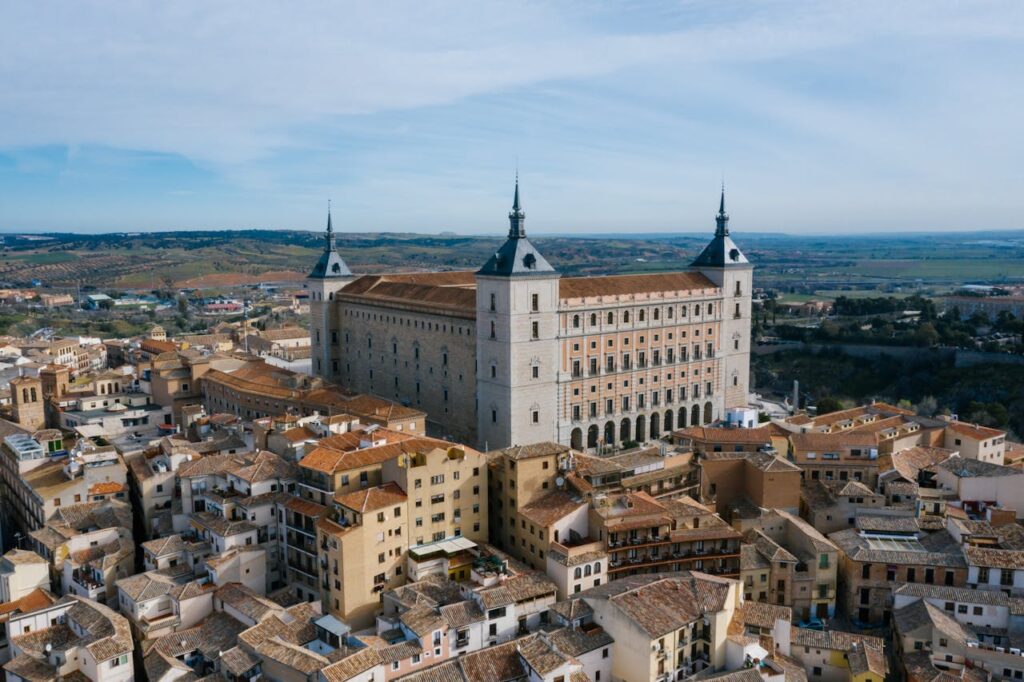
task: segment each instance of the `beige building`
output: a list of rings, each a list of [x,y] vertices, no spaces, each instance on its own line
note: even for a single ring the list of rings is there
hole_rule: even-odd
[[[834,616],[838,583],[839,548],[804,520],[785,511],[773,510],[759,518],[759,528],[747,531],[741,551],[741,577],[745,600],[788,606],[801,621],[813,618],[824,619]]]
[[[78,676],[91,682],[129,682],[135,679],[133,656],[133,642],[129,624],[125,618],[106,606],[77,596],[66,596],[55,603],[13,617],[7,622],[12,659],[3,666],[8,680],[52,680],[72,678]]]
[[[18,601],[38,588],[50,588],[50,573],[47,561],[35,552],[23,550],[15,548],[10,550],[0,558],[0,603],[5,603]]]
[[[593,623],[606,631],[614,641],[611,652],[612,679],[653,682],[666,679],[683,679],[710,667],[720,670],[726,667],[726,647],[729,628],[735,612],[743,603],[739,581],[697,573],[682,572],[669,574],[633,576],[584,591],[578,597],[593,610]]]
[[[22,433],[5,437],[0,450],[0,471],[3,475],[6,504],[2,506],[7,526],[24,534],[42,528],[47,520],[61,507],[110,499],[127,500],[126,469],[121,457],[113,446],[95,446],[90,441],[80,440],[69,454],[64,451],[52,451],[39,440],[44,432],[37,432],[35,438]]]
[[[686,272],[608,277],[563,278],[527,239],[517,185],[507,241],[479,271],[353,276],[337,252],[329,217],[324,253],[310,274],[313,370],[317,374],[363,392],[387,397],[427,412],[440,433],[492,448],[552,440],[579,449],[652,440],[675,428],[708,423],[724,416],[726,408],[746,405],[749,382],[750,311],[753,267],[730,239],[723,195],[714,238]]]
[[[330,512],[321,515],[316,523],[317,545],[320,549],[320,586],[324,610],[356,626],[371,622],[382,592],[404,584],[408,578],[407,553],[421,546],[453,538],[465,538],[476,544],[488,540],[486,470],[483,455],[471,449],[458,446],[437,447],[440,441],[420,450],[398,451],[380,463],[380,482],[361,484],[353,480],[335,490]]]

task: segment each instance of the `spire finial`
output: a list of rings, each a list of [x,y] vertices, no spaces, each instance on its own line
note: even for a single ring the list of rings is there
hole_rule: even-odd
[[[331,208],[331,199],[328,199],[328,207],[327,226],[325,236],[325,251],[335,251],[335,239],[332,225]]]
[[[521,208],[519,192],[518,168],[517,167],[515,178],[515,189],[512,209],[509,214],[510,228],[508,237],[511,239],[516,239],[525,237],[525,214]]]
[[[724,179],[723,179],[721,191],[720,204],[719,211],[716,217],[716,236],[728,236],[729,232],[728,227],[728,223],[729,217],[725,209],[725,198]]]

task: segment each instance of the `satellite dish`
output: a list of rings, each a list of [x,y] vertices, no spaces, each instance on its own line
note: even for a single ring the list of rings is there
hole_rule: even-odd
[[[564,486],[565,482],[565,480],[562,476],[558,476],[556,479],[556,486],[560,488]]]

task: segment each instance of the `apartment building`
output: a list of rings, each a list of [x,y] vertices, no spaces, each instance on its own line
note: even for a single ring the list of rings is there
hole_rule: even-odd
[[[663,571],[699,571],[703,573],[738,578],[740,574],[740,547],[742,535],[709,509],[691,498],[655,500],[643,493],[631,493],[597,499],[589,511],[589,536],[603,542],[608,555],[608,580],[616,580],[627,576]]]
[[[944,530],[928,534],[904,528],[903,519],[891,519],[888,531],[882,527],[883,517],[877,517],[875,525],[868,529],[851,528],[830,534],[829,538],[843,553],[840,562],[840,574],[843,585],[842,595],[847,613],[864,623],[890,622],[892,614],[892,592],[900,583],[917,583],[961,587],[967,584],[967,565],[957,540]]]
[[[579,449],[653,440],[674,429],[721,419],[727,408],[746,405],[748,381],[752,266],[730,237],[723,193],[714,238],[686,272],[601,277],[562,278],[527,238],[517,185],[507,240],[479,271],[353,276],[337,252],[329,219],[324,251],[307,280],[311,295],[313,371],[330,380],[425,410],[441,432],[490,449],[552,440]]]
[[[488,467],[490,537],[494,543],[518,559],[539,570],[546,568],[546,544],[552,541],[568,541],[568,537],[554,536],[554,529],[546,529],[549,524],[566,517],[558,512],[572,513],[581,508],[581,504],[572,504],[570,496],[548,497],[557,490],[556,481],[569,467],[568,461],[573,452],[567,446],[552,442],[541,442],[526,446],[517,446],[487,453]],[[528,507],[535,511],[535,519],[528,519],[522,512]],[[542,520],[546,527],[538,529],[538,524]],[[577,522],[576,532],[582,535],[580,527]]]
[[[825,682],[883,682],[887,677],[889,669],[885,653],[885,642],[882,638],[847,632],[831,628],[821,630],[793,627],[790,636],[790,656],[802,665],[808,678]]]
[[[747,532],[741,550],[741,578],[745,600],[789,606],[797,617],[804,621],[814,618],[822,619],[834,616],[838,584],[839,548],[803,519],[782,510],[774,510],[760,517],[760,526]]]
[[[133,642],[128,621],[109,607],[78,596],[66,596],[56,602],[12,617],[7,623],[12,659],[3,666],[8,679],[35,680],[52,680],[78,676],[93,682],[129,682],[135,678],[133,659]]]
[[[802,470],[804,479],[809,480],[838,481],[851,481],[860,482],[873,489],[876,485],[878,474],[878,443],[875,434],[843,431],[834,433],[813,432],[792,434],[790,438],[792,461]]]
[[[700,499],[710,505],[726,519],[733,521],[734,517],[756,516],[759,509],[774,509],[795,510],[799,509],[799,486],[802,473],[800,468],[779,456],[767,453],[717,452],[704,452],[699,464],[702,471]]]
[[[774,423],[792,433],[867,434],[875,436],[879,454],[889,454],[915,446],[939,447],[959,452],[963,457],[1002,465],[1006,446],[1006,432],[959,421],[954,418],[944,417],[931,418],[914,415],[912,411],[877,402],[871,404],[813,417],[801,414]]]
[[[127,501],[126,467],[114,446],[98,446],[87,440],[79,440],[70,451],[52,451],[37,438],[21,434],[4,437],[0,453],[0,471],[2,471],[6,503],[3,507],[6,528],[13,528],[24,534],[43,527],[45,523],[60,507],[112,498]]]
[[[574,452],[571,461],[571,471],[567,471],[566,482],[582,499],[589,501],[596,495],[614,492],[644,492],[656,498],[668,498],[699,495],[701,469],[694,461],[692,452],[673,450],[663,452],[660,447],[639,447],[609,455],[594,456]]]
[[[56,548],[53,561],[53,568],[58,575],[62,594],[80,596],[101,604],[106,604],[117,610],[117,580],[131,575],[135,569],[135,545],[130,530],[123,528],[102,528],[73,536]]]
[[[989,507],[1013,510],[1017,519],[1024,519],[1024,470],[1004,466],[981,460],[970,459],[963,457],[951,457],[930,468],[934,471],[936,485],[939,490],[954,495],[959,501],[965,511],[982,513]]]
[[[895,589],[893,618],[896,661],[901,661],[907,679],[940,675],[958,676],[976,671],[986,678],[1009,680],[1024,677],[1024,657],[1016,645],[1024,620],[1018,603],[1002,591],[915,584],[907,584]]]
[[[321,591],[325,610],[355,624],[369,622],[376,607],[379,593],[403,584],[408,577],[407,552],[414,552],[422,546],[452,538],[465,538],[472,542],[485,542],[487,538],[486,468],[483,455],[468,448],[450,446],[443,449],[432,443],[429,449],[400,454],[383,462],[380,484],[345,492],[336,492],[331,506],[335,511],[322,515],[317,523],[317,543],[324,557],[320,566]]]
[[[742,605],[742,594],[739,581],[700,573],[683,571],[678,573],[637,575],[609,582],[576,595],[575,599],[585,601],[592,613],[592,622],[607,632],[614,641],[611,648],[612,679],[647,680],[651,681],[687,677],[707,669],[722,670],[726,665],[726,641],[734,613]]]
[[[200,379],[209,369],[217,369],[223,371],[231,371],[244,365],[246,361],[226,356],[205,354],[193,349],[169,351],[156,356],[151,361],[149,371],[143,375],[148,380],[153,401],[158,405],[168,408],[175,424],[181,424],[182,407],[202,403]]]
[[[858,516],[885,513],[887,500],[883,494],[874,492],[861,482],[829,480],[804,480],[800,486],[800,516],[821,532],[827,534],[848,528],[855,527]],[[909,510],[904,510],[903,515],[911,515]]]

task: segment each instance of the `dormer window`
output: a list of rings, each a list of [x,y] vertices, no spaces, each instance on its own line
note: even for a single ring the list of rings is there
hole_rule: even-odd
[[[536,266],[536,259],[535,255],[531,253],[527,253],[523,258],[523,264],[526,268],[530,269],[534,269]]]

